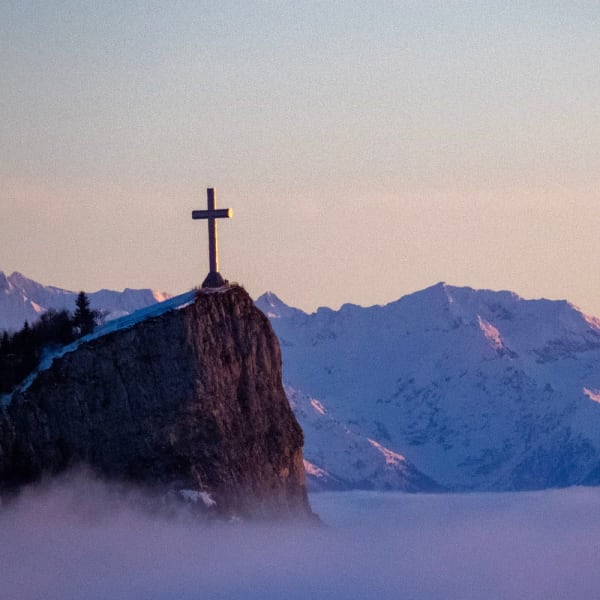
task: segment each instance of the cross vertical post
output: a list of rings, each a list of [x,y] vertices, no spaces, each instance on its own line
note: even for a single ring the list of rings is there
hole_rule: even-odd
[[[218,224],[216,220],[212,215],[207,218],[208,224],[209,250],[209,273],[218,273]],[[215,199],[214,188],[207,188],[207,199],[208,213],[213,214],[216,208]]]
[[[207,188],[207,210],[197,210],[192,212],[192,219],[206,219],[208,223],[209,251],[209,273],[201,287],[219,287],[225,284],[225,281],[220,274],[218,268],[218,246],[217,223],[216,219],[221,218],[232,218],[232,209],[216,209],[215,191],[214,188]]]

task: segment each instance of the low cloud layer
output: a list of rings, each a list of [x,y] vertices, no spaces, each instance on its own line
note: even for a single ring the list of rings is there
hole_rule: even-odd
[[[116,495],[113,490],[93,480],[80,477],[67,483],[28,490],[15,504],[0,510],[0,598],[28,600],[111,599],[221,599],[319,598],[504,599],[594,598],[600,588],[600,489],[586,488],[522,494],[420,495],[361,493],[320,494],[312,497],[313,508],[320,513],[327,526],[260,526],[244,524],[201,524],[184,514],[157,517]]]

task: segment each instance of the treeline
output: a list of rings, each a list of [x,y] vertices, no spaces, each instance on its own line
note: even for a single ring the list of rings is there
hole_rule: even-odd
[[[91,333],[102,320],[104,316],[100,311],[91,310],[87,296],[84,292],[80,292],[76,301],[76,308],[73,314],[67,310],[49,310],[42,315],[39,321],[32,325],[26,322],[20,331],[13,334],[4,331],[0,339],[0,395],[10,392],[36,368],[45,353],[54,349],[68,344],[85,335]]]

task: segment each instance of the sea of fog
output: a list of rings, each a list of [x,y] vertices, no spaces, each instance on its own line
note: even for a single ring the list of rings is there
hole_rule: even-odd
[[[201,524],[182,513],[166,517],[135,508],[98,482],[82,477],[48,487],[27,490],[16,503],[0,510],[0,599],[13,600],[125,599],[129,600],[246,599],[463,599],[591,599],[600,597],[600,488],[578,488],[531,493],[436,495],[358,492],[314,494],[310,501],[326,525],[320,527],[297,525]]]

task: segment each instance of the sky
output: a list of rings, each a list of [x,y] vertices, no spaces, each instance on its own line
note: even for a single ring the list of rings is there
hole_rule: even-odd
[[[478,288],[510,289],[527,298],[566,298],[599,317],[600,201],[600,3],[589,1],[486,1],[260,2],[240,1],[114,2],[5,0],[0,6],[0,271],[18,271],[43,283],[76,290],[150,287],[177,294],[201,283],[208,270],[206,223],[191,220],[191,210],[206,208],[206,187],[216,187],[218,206],[233,208],[233,219],[219,222],[221,273],[242,284],[254,296],[271,289],[289,304],[308,310],[350,302],[365,305],[384,303],[441,281]]]
[[[113,489],[93,480],[72,478],[43,489],[29,489],[0,515],[0,572],[3,594],[8,598],[59,600],[122,600],[194,600],[198,598],[268,600],[272,598],[346,600],[410,598],[414,600],[479,600],[596,598],[600,577],[597,567],[600,514],[599,488],[581,488],[517,494],[417,495],[364,492],[318,494],[311,497],[313,508],[318,511],[326,526],[237,524],[217,523],[209,526],[182,513],[172,512],[167,520],[117,496]],[[139,500],[132,491],[129,498]]]

